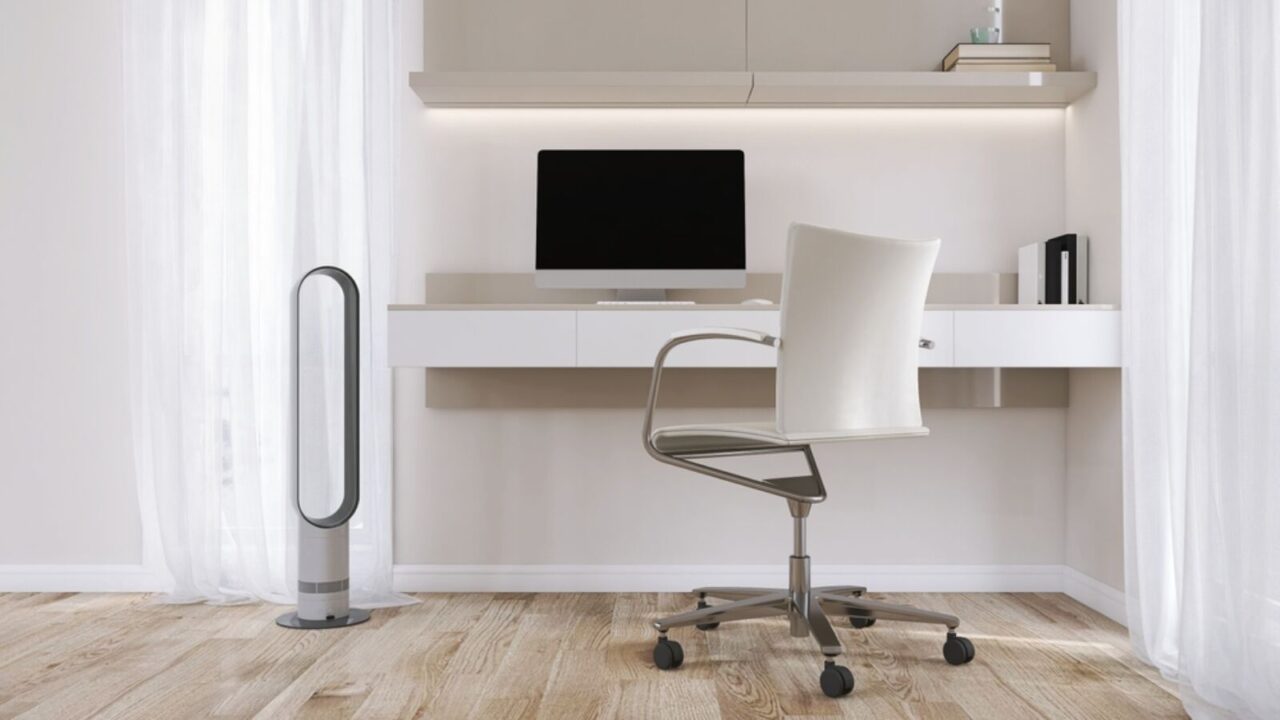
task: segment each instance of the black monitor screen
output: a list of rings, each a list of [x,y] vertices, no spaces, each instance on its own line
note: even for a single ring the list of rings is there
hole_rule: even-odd
[[[542,150],[538,157],[536,244],[536,268],[540,270],[655,269],[745,269],[744,158],[742,150]]]

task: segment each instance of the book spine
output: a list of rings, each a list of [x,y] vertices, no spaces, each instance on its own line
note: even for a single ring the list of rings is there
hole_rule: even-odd
[[[943,71],[950,70],[955,65],[959,58],[959,46],[957,45],[952,51],[947,54],[943,61]]]
[[[950,72],[1056,72],[1056,65],[1050,64],[1011,64],[1007,63],[993,64],[982,64],[978,63],[970,64],[959,63],[951,68]]]

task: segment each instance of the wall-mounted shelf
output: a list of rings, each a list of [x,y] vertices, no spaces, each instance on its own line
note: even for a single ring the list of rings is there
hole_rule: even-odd
[[[439,107],[829,107],[1065,107],[1095,87],[1096,75],[1090,72],[786,72],[480,72],[412,72],[409,82],[426,106]]]

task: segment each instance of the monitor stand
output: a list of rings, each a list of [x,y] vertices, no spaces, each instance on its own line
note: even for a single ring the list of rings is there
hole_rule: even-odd
[[[664,289],[618,289],[616,292],[616,300],[620,302],[664,302],[667,298],[667,291]]]

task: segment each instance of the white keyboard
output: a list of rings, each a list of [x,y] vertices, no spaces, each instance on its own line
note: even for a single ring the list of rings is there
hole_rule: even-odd
[[[655,305],[659,306],[664,305],[695,305],[695,301],[646,301],[642,300],[636,301],[629,301],[614,300],[610,301],[597,301],[596,305]]]

